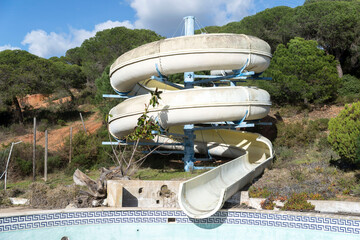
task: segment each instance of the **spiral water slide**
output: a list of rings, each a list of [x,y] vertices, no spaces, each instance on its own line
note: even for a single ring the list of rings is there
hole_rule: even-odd
[[[203,34],[165,39],[140,46],[120,56],[112,65],[110,71],[110,81],[114,90],[120,94],[127,94],[132,97],[122,102],[110,111],[109,126],[110,133],[119,140],[131,132],[137,124],[137,120],[144,111],[144,104],[149,102],[150,97],[149,90],[159,88],[163,91],[158,106],[149,108],[149,116],[156,118],[161,127],[171,132],[181,133],[183,125],[190,124],[209,123],[241,120],[257,120],[266,116],[270,110],[271,103],[269,94],[265,91],[257,88],[235,86],[182,89],[148,79],[159,74],[166,75],[184,72],[226,69],[240,69],[246,64],[245,71],[263,72],[269,65],[271,56],[269,44],[255,37],[239,34]],[[272,163],[273,151],[271,142],[259,134],[233,130],[217,129],[196,131],[195,152],[210,152],[210,154],[231,157],[235,159],[182,183],[179,190],[179,205],[186,214],[193,218],[206,218],[220,210],[226,200],[262,173],[264,169]],[[155,141],[175,141],[164,136],[159,136]],[[169,148],[183,148],[176,145]]]

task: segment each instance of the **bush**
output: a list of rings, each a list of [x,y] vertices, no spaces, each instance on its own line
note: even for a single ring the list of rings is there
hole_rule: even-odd
[[[249,189],[249,196],[252,198],[266,198],[270,197],[272,193],[266,188],[257,188],[253,186],[252,185]]]
[[[274,198],[271,196],[262,201],[261,202],[260,204],[262,209],[269,210],[273,210],[276,205],[274,202]]]
[[[10,163],[10,168],[11,174],[10,174],[12,178],[19,177],[23,178],[24,177],[32,174],[33,168],[33,145],[28,143],[22,143],[14,147]],[[42,146],[37,145],[36,148],[36,174],[43,174],[44,149]]]
[[[314,120],[300,122],[290,123],[284,124],[286,123],[281,123],[277,125],[278,130],[278,134],[274,144],[277,146],[287,147],[289,148],[297,146],[306,146],[312,143],[314,143],[317,138],[320,137],[323,131],[327,130],[328,123],[329,119],[319,119],[312,121]]]
[[[59,186],[53,189],[49,186],[43,183],[36,182],[29,185],[27,193],[26,191],[25,197],[29,199],[30,203],[30,206],[37,208],[59,209],[64,208],[68,205],[75,200],[76,196],[78,195],[79,189],[76,185],[64,186]]]
[[[356,164],[360,164],[360,158],[359,153],[360,143],[359,139],[360,135],[360,102],[358,102],[351,105],[352,106],[346,105],[344,110],[342,110],[338,116],[334,118],[329,121],[329,132],[328,140],[332,147],[334,151],[338,153],[342,159],[349,163]]]
[[[307,201],[308,197],[306,193],[294,193],[288,200],[284,205],[285,206],[281,209],[283,210],[292,211],[296,210],[294,211],[314,210],[315,208],[315,206],[308,202]]]
[[[342,87],[338,89],[338,94],[341,96],[354,96],[354,95],[359,97],[360,95],[360,79],[357,78],[353,76],[347,74],[342,77]]]
[[[341,81],[337,74],[336,65],[337,63],[333,56],[326,54],[324,50],[320,49],[317,42],[312,40],[305,40],[301,38],[296,38],[291,40],[287,45],[279,44],[273,56],[270,67],[265,71],[265,75],[273,78],[273,81],[259,82],[259,86],[269,92],[274,103],[279,104],[288,103],[293,105],[297,105],[313,103],[317,104],[321,103],[330,102],[336,98],[337,94],[337,90],[340,85]]]
[[[9,165],[9,176],[13,179],[23,178],[32,174],[33,170],[33,145],[28,143],[22,143],[14,146],[11,158]],[[54,156],[53,152],[48,152],[48,173],[50,173],[57,169],[63,168],[66,164],[63,159],[58,156]],[[36,175],[42,175],[44,171],[44,156],[45,150],[42,146],[36,145]],[[8,151],[4,151],[4,155],[8,156]],[[1,151],[0,154],[1,157]]]
[[[110,156],[106,153],[111,151],[111,147],[106,146],[102,146],[101,141],[106,139],[106,130],[100,129],[97,133],[87,134],[81,131],[77,133],[73,136],[72,143],[72,160],[69,169],[68,173],[72,175],[74,169],[78,168],[82,170],[89,169],[95,166],[100,163],[103,165],[109,162]],[[68,161],[69,153],[69,138],[67,138],[64,145],[62,152],[61,150],[63,160]]]

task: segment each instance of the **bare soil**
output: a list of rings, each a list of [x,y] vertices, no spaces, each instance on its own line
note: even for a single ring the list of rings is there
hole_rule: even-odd
[[[65,139],[69,137],[70,133],[70,129],[72,126],[72,134],[75,135],[78,131],[84,131],[84,129],[79,115],[79,120],[74,122],[70,122],[66,124],[66,126],[59,127],[48,130],[48,149],[51,151],[55,151],[59,149],[64,143]],[[39,94],[32,95],[28,95],[20,101],[24,105],[29,105],[34,108],[46,107],[50,104],[59,104],[70,100],[70,97],[67,97],[48,102],[50,97]],[[92,133],[98,130],[102,125],[101,118],[98,113],[90,113],[89,117],[84,120],[85,127],[87,132]],[[15,136],[17,137],[9,137],[1,142],[6,145],[12,142],[22,141],[26,143],[33,143],[33,134],[30,130],[31,133]],[[45,146],[45,132],[37,131],[36,134],[36,139],[37,145]]]
[[[295,109],[290,109],[286,112],[280,110],[276,108],[272,108],[270,112],[269,116],[277,119],[278,120],[286,122],[284,123],[297,122],[304,120],[302,119],[314,120],[323,118],[327,118],[330,119],[336,117],[340,112],[340,111],[344,109],[344,106],[332,105],[324,105],[324,106],[320,108],[314,109],[311,111],[303,111],[299,112]]]

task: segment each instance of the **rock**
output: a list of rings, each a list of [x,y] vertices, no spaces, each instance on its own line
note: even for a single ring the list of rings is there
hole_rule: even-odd
[[[25,205],[29,204],[29,200],[24,198],[9,198],[12,204],[15,205]]]
[[[101,206],[101,201],[99,200],[94,200],[93,199],[92,204],[93,207],[97,207]]]
[[[77,208],[75,204],[71,203],[64,208],[66,209],[73,209]]]

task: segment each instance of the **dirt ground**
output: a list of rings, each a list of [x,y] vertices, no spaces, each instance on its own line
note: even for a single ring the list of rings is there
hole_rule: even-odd
[[[67,137],[69,137],[70,133],[70,129],[72,126],[72,134],[75,135],[78,131],[84,131],[84,129],[79,115],[79,120],[74,122],[70,122],[65,126],[54,129],[48,130],[48,150],[53,151],[59,149],[62,145]],[[49,103],[48,98],[40,94],[33,95],[29,95],[20,101],[24,104],[30,105],[31,107],[36,108],[47,106]],[[93,113],[87,117],[84,121],[85,127],[87,132],[92,133],[99,129],[102,125],[101,118],[98,113]],[[26,134],[14,137],[11,137],[2,142],[6,145],[12,142],[22,141],[26,143],[33,143],[33,133]],[[36,139],[37,145],[45,146],[45,132],[36,131]],[[71,97],[67,97],[53,101],[52,100],[52,104],[54,104],[69,101]]]
[[[280,109],[272,108],[269,114],[269,116],[285,122],[285,123],[296,122],[302,121],[304,118],[310,120],[314,120],[323,118],[327,118],[330,119],[336,117],[340,112],[340,111],[344,109],[344,106],[330,105],[325,105],[321,108],[315,109],[309,112],[304,112],[298,113],[295,111],[289,111],[289,112],[285,114],[278,110]]]

